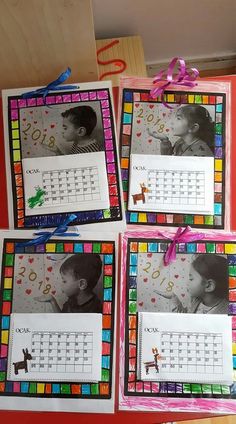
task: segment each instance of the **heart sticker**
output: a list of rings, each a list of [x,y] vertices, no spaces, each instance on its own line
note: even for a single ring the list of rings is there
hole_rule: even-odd
[[[20,279],[15,282],[19,285],[22,283],[22,280]]]
[[[140,133],[136,133],[137,137],[140,137],[141,135],[141,131]]]
[[[32,291],[31,289],[26,289],[25,292],[27,295],[30,295]]]
[[[151,302],[154,303],[156,302],[156,299],[155,298],[151,298]]]
[[[50,272],[52,271],[52,267],[48,267],[47,269],[49,273]]]
[[[33,263],[34,259],[35,258],[29,258],[28,261],[29,263]]]

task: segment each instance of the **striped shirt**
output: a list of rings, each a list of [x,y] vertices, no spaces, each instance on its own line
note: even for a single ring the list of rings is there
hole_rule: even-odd
[[[74,142],[70,153],[71,154],[87,153],[101,151],[102,149],[100,145],[97,141],[98,140],[92,139],[94,140],[88,140],[88,144],[86,145],[80,146],[79,142]]]

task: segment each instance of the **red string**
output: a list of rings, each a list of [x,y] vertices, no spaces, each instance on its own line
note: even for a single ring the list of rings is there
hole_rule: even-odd
[[[106,65],[114,63],[114,65],[119,67],[120,69],[106,72],[101,75],[100,74],[99,80],[102,80],[105,76],[117,74],[124,72],[124,71],[127,67],[127,63],[123,60],[121,59],[103,60],[99,59],[99,56],[103,51],[107,50],[115,45],[119,43],[119,40],[113,40],[113,41],[97,50],[97,63],[100,65]]]

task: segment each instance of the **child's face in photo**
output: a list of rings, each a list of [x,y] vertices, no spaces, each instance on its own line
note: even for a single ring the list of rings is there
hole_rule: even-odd
[[[74,273],[68,272],[65,273],[61,272],[62,282],[62,291],[69,297],[78,294],[78,280],[76,280],[73,274]]]
[[[75,141],[77,138],[77,133],[76,128],[74,125],[68,118],[64,117],[63,120],[63,129],[62,133],[63,137],[66,141],[71,142]]]
[[[195,270],[193,266],[191,266],[189,274],[189,291],[191,296],[194,297],[201,297],[205,294],[205,290],[204,283],[202,280],[202,276]]]
[[[189,129],[189,125],[187,120],[181,112],[177,112],[175,118],[173,128],[173,134],[176,136],[182,136],[187,134]]]

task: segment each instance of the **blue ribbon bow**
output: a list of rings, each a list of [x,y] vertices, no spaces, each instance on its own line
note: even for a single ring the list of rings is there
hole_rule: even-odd
[[[27,92],[22,94],[22,97],[27,99],[28,98],[34,97],[36,95],[43,95],[43,96],[44,102],[47,95],[48,95],[50,91],[55,91],[66,90],[77,89],[80,87],[78,86],[69,85],[65,85],[62,87],[58,86],[63,83],[64,83],[71,74],[71,69],[68,67],[65,72],[64,72],[55,80],[51,82],[46,86],[33,91]]]
[[[80,235],[79,233],[67,232],[68,230],[68,224],[78,218],[75,214],[71,214],[68,218],[65,219],[65,221],[57,226],[54,231],[50,232],[51,231],[42,231],[34,233],[34,235],[40,236],[35,239],[25,242],[20,242],[16,244],[16,247],[23,247],[27,246],[38,245],[46,243],[51,237],[56,236],[66,237],[70,236],[72,237],[76,237]]]

